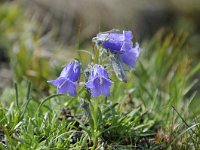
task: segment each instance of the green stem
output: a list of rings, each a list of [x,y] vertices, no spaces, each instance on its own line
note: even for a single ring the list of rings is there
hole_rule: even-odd
[[[96,100],[92,101],[94,102],[93,104],[90,100],[90,109],[93,122],[92,134],[92,138],[93,142],[92,150],[95,150],[97,143],[97,141],[99,136],[98,132],[99,134],[98,129],[98,123],[97,116],[98,118],[97,114],[98,106],[98,101]]]
[[[18,98],[18,86],[16,82],[14,82],[15,92],[15,99],[18,110],[20,111],[19,103]]]
[[[97,144],[98,136],[95,136],[93,140],[93,143],[92,150],[95,150]]]

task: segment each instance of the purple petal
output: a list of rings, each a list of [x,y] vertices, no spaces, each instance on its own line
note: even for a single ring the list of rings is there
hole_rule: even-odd
[[[131,42],[124,42],[121,48],[122,49],[120,50],[125,52],[131,49],[132,49],[133,45],[133,43]]]
[[[121,41],[115,41],[107,40],[109,41],[105,41],[102,46],[106,49],[108,49],[114,52],[119,53],[123,53],[121,52],[121,48],[123,44],[123,42]]]
[[[120,55],[121,61],[130,67],[133,68],[135,67],[137,59],[139,55],[139,48],[140,50],[139,45],[137,42],[136,45],[134,48],[128,50],[124,53]]]
[[[75,96],[76,95],[76,91],[77,83],[75,82],[69,81],[71,80],[66,79],[63,83],[58,86],[57,87],[57,92],[58,94],[62,94],[69,93],[70,96]]]
[[[100,44],[104,47],[103,48],[110,50],[112,52],[117,53],[121,53],[121,54],[125,52],[127,49],[131,49],[132,47],[132,40],[133,36],[131,31],[123,31],[123,34],[119,33],[113,33],[115,32],[107,33],[103,33],[103,34],[101,33],[97,35],[97,39],[99,44]]]
[[[72,64],[70,63],[71,64],[67,64],[63,69],[61,72],[60,77],[62,77],[67,78],[69,76],[68,72],[69,74],[70,70]]]
[[[112,83],[112,81],[103,77],[98,77],[86,83],[86,87],[90,89],[91,93],[91,94],[93,98],[101,95],[108,96],[110,96],[110,87]]]
[[[76,92],[77,82],[73,82],[66,78],[60,77],[59,76],[56,80],[46,81],[49,83],[55,86],[56,88],[57,86],[57,92],[58,94],[62,94],[69,93],[70,96],[75,96],[76,94]]]
[[[60,75],[60,77],[68,78],[69,79],[74,82],[78,81],[78,80],[80,76],[80,65],[78,61],[77,60],[73,60],[71,63],[66,65],[63,69]]]
[[[90,89],[93,88],[94,88],[94,84],[92,83],[94,83],[94,79],[91,80],[85,83],[86,87]]]
[[[111,32],[112,33],[101,33],[97,35],[98,40],[103,42],[104,41],[108,40],[115,41],[124,41],[124,37],[123,34]]]
[[[102,34],[98,34],[97,37],[99,44],[100,44],[106,49],[108,49],[114,52],[119,53],[121,52],[121,48],[123,44],[124,38],[123,34],[117,33],[104,33]]]
[[[132,41],[133,37],[133,35],[131,31],[123,31],[124,39],[124,41]]]
[[[101,76],[107,78],[108,78],[108,74],[106,70],[100,65],[95,64],[94,66],[91,74],[92,78],[99,76]]]
[[[46,81],[49,83],[55,86],[56,87],[63,83],[65,80],[66,79],[62,77],[58,77],[56,80],[52,80]]]

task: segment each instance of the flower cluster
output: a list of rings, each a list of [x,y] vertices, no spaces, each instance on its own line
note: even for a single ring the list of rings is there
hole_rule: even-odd
[[[113,53],[119,54],[120,58],[121,61],[125,64],[132,68],[134,68],[135,67],[136,61],[139,55],[139,45],[140,44],[136,43],[134,48],[132,42],[133,36],[131,31],[123,31],[123,33],[110,32],[104,33],[99,33],[96,38],[95,38],[98,44],[102,45],[102,47],[109,50]]]
[[[122,63],[123,64],[125,64],[131,68],[134,68],[136,64],[136,61],[139,55],[139,45],[137,42],[134,47],[132,42],[133,36],[131,31],[123,31],[123,33],[114,32],[110,31],[111,32],[100,33],[94,38],[97,47],[101,46],[100,47],[107,50],[112,58],[111,60],[116,74],[119,79],[124,78],[120,76],[125,76]],[[70,62],[72,63],[66,65],[57,79],[48,81],[48,82],[56,87],[57,87],[57,93],[59,94],[63,94],[67,93],[71,96],[75,96],[77,92],[76,91],[76,90],[81,73],[81,66],[79,62],[80,61],[74,60]],[[97,64],[94,64],[89,70],[89,77],[86,82],[85,86],[88,90],[93,98],[102,95],[106,96],[110,96],[110,87],[113,83],[109,78],[107,70],[102,66]]]

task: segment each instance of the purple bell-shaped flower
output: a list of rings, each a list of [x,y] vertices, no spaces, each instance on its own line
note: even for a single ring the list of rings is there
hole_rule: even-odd
[[[135,47],[133,47],[133,41],[132,43],[133,35],[131,31],[123,31],[123,33],[116,32],[112,31],[108,32],[102,33],[99,33],[95,39],[97,40],[97,44],[102,45],[102,47],[109,50],[113,53],[118,54],[122,62],[127,65],[131,68],[134,68],[136,63],[136,61],[139,55],[139,50],[140,50],[138,42],[137,44],[136,42]]]
[[[86,87],[90,90],[91,94],[91,95],[93,98],[101,95],[108,96],[110,96],[110,87],[112,83],[113,82],[109,79],[107,71],[100,65],[96,65],[98,64],[94,65],[90,75],[90,79],[87,83],[86,81]]]
[[[63,69],[60,75],[57,79],[48,81],[47,82],[55,86],[56,88],[57,86],[57,93],[59,94],[63,94],[67,93],[71,96],[75,96],[76,94],[76,87],[78,86],[78,82],[80,75],[80,64],[77,60],[73,60],[71,63],[66,65]]]

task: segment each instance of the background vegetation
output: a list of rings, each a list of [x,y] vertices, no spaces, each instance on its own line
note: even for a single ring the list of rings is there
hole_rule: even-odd
[[[68,1],[59,1],[58,3],[49,5],[49,1],[28,1],[0,2],[0,9],[0,114],[0,149],[90,149],[93,145],[92,136],[98,136],[97,149],[189,149],[200,149],[200,134],[199,115],[200,111],[199,74],[200,70],[199,55],[199,22],[197,18],[199,10],[198,2],[183,2],[181,8],[175,1],[151,3],[130,1],[121,6],[119,1],[114,5],[112,0],[108,3],[85,1],[79,5]],[[77,96],[73,98],[67,95],[56,95],[56,90],[45,82],[49,79],[53,79],[58,75],[64,65],[75,57],[82,60],[83,64],[87,64],[90,56],[82,50],[91,51],[91,37],[95,36],[99,31],[105,31],[113,28],[128,29],[133,31],[141,44],[142,51],[135,70],[128,73],[129,83],[121,83],[113,76],[114,84],[112,88],[112,96],[107,98],[101,97],[95,100],[96,115],[92,118],[96,123],[95,130],[88,125],[89,120],[85,116],[83,101],[81,97],[85,95],[84,89],[80,88]],[[90,5],[91,11],[84,11]],[[91,12],[97,13],[90,17]],[[115,10],[112,6],[119,6]],[[102,9],[106,11],[101,15]],[[66,4],[70,9],[66,10]],[[164,20],[158,20],[164,16]],[[137,19],[130,19],[132,17]]]

